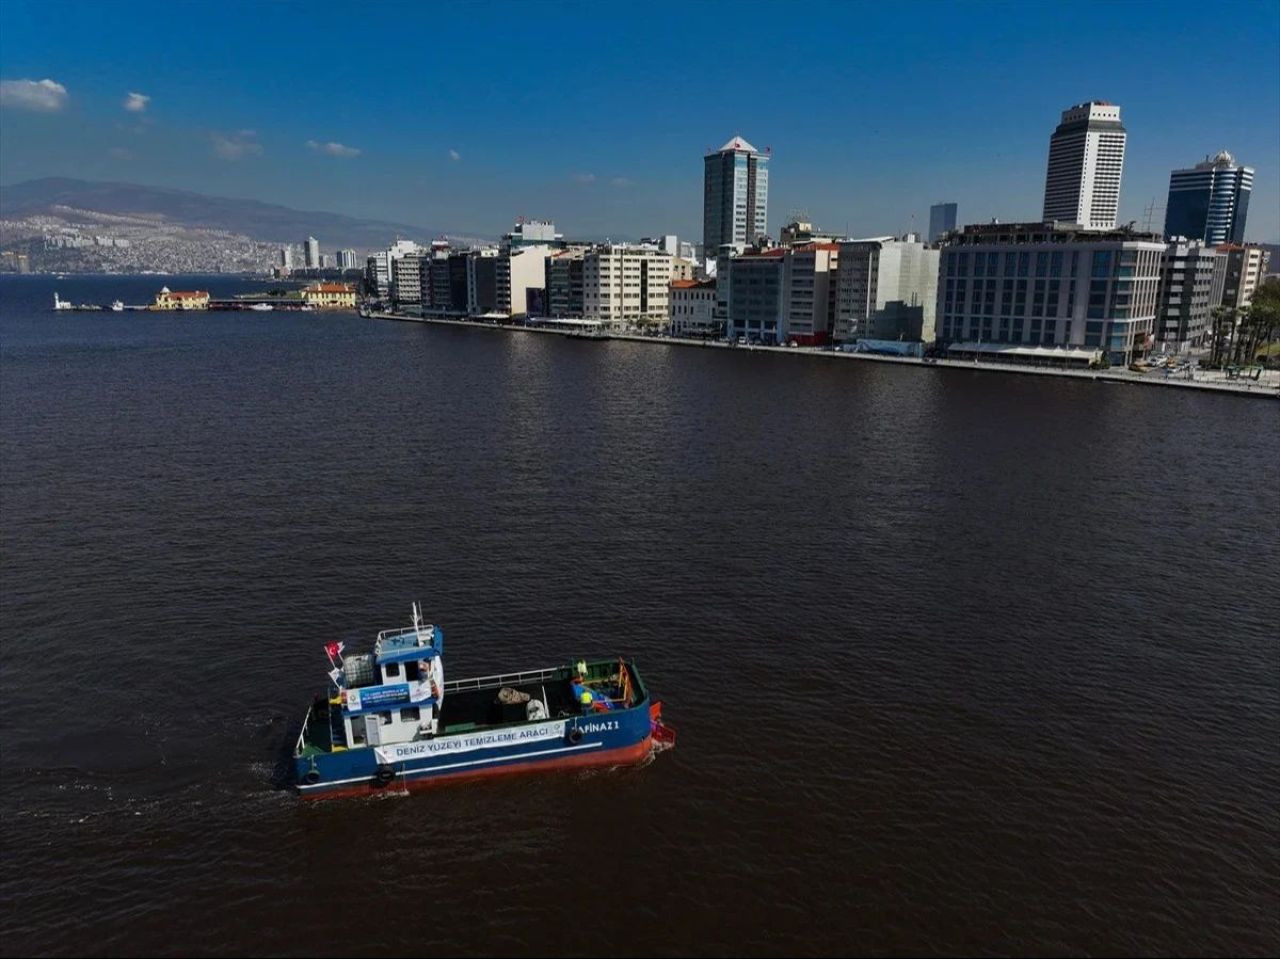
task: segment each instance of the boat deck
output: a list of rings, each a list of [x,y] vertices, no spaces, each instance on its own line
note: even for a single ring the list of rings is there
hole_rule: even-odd
[[[528,723],[526,703],[504,704],[497,697],[501,688],[510,687],[543,701],[550,719],[580,715],[583,709],[574,699],[571,682],[575,674],[570,666],[551,669],[446,682],[438,735],[449,735],[475,730]],[[345,739],[341,707],[319,696],[309,712],[296,755],[304,757],[333,751],[335,743],[341,749]],[[618,685],[619,660],[591,662],[588,666],[586,685],[594,691],[603,693],[625,708],[643,698],[643,687],[638,687],[633,671],[627,666],[627,696]]]
[[[441,736],[475,729],[527,722],[527,704],[502,704],[497,697],[499,688],[485,688],[451,691],[446,694],[440,715]],[[574,701],[568,678],[552,678],[545,681],[508,685],[513,688],[545,703],[550,719],[580,714],[581,710]]]

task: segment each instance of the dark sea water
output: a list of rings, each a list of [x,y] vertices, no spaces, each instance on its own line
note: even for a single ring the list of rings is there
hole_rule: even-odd
[[[1109,384],[377,322],[346,314],[53,314],[50,299],[144,302],[169,278],[0,278],[0,811],[3,815],[0,946],[4,954],[599,955],[1277,953],[1280,943],[1280,403]],[[679,733],[679,745],[642,768],[494,781],[376,799],[305,804],[275,783],[281,758],[328,667],[321,645],[405,624],[414,599],[447,632],[450,676],[549,665],[586,652],[633,655]],[[223,278],[198,282],[221,294],[249,286]]]

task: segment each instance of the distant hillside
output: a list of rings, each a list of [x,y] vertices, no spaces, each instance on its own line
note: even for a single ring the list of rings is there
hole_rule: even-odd
[[[159,216],[176,226],[224,230],[265,242],[301,244],[309,235],[317,237],[325,250],[348,247],[362,250],[384,247],[398,237],[423,241],[441,235],[440,231],[414,225],[353,218],[332,213],[303,211],[257,201],[209,196],[192,192],[124,183],[96,182],[65,178],[44,178],[0,187],[0,217],[14,218],[46,213],[59,206],[113,215]]]

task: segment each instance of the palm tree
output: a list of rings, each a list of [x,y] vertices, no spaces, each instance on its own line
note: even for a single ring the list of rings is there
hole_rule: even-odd
[[[1280,332],[1280,280],[1273,279],[1261,285],[1255,292],[1249,312],[1250,324],[1254,334],[1254,340],[1250,353],[1250,359],[1256,358],[1258,349],[1270,343]]]
[[[1233,307],[1219,306],[1212,309],[1211,349],[1209,365],[1212,368],[1219,368],[1223,363],[1224,358],[1222,348],[1225,331],[1234,328],[1236,311]]]
[[[1249,319],[1249,307],[1243,307],[1237,311],[1231,332],[1231,336],[1229,353],[1230,363],[1237,366],[1241,364],[1243,349],[1245,347],[1250,326]]]

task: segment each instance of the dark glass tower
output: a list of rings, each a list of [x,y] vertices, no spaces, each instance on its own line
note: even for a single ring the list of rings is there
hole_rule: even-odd
[[[1172,171],[1166,210],[1165,233],[1167,238],[1181,236],[1215,246],[1225,243],[1242,243],[1253,181],[1254,169],[1237,164],[1233,156],[1224,150],[1191,168]]]

